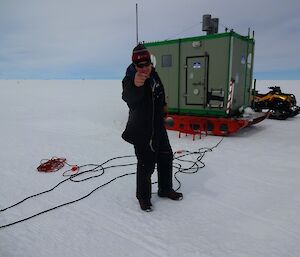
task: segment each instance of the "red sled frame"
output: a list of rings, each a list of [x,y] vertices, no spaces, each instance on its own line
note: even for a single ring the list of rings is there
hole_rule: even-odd
[[[255,113],[255,115],[250,116],[246,118],[225,118],[194,116],[179,115],[173,114],[167,116],[172,118],[174,122],[171,124],[166,124],[166,128],[169,130],[179,131],[179,137],[181,137],[181,133],[189,134],[193,135],[193,141],[198,134],[200,139],[202,134],[206,135],[210,134],[218,136],[223,136],[233,134],[239,130],[246,127],[259,122],[268,117],[268,113]]]

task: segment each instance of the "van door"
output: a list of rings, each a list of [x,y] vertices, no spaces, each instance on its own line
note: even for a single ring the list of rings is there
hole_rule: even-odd
[[[207,70],[208,62],[208,56],[194,56],[192,57],[187,57],[186,60],[186,105],[201,105],[205,106],[206,104],[207,81],[207,76],[208,68]]]

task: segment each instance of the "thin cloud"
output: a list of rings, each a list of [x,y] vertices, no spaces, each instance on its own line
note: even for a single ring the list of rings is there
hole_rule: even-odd
[[[255,31],[256,46],[255,51],[255,71],[266,71],[290,69],[300,69],[299,59],[300,55],[299,43],[300,35],[298,14],[300,10],[300,3],[296,0],[281,1],[277,0],[253,1],[228,0],[230,1],[214,0],[208,2],[203,0],[194,0],[182,1],[178,0],[152,1],[120,1],[112,0],[107,2],[92,0],[54,0],[50,1],[28,0],[21,1],[13,0],[0,0],[0,78],[22,78],[27,74],[33,78],[41,76],[52,79],[56,72],[62,77],[80,76],[80,69],[83,77],[106,77],[108,73],[120,77],[130,60],[130,52],[135,43],[135,2],[139,3],[139,40],[151,41],[164,40],[168,38],[203,35],[201,22],[203,14],[209,14],[220,19],[219,32],[224,31],[225,27],[232,28],[237,32],[246,35],[249,27]]]

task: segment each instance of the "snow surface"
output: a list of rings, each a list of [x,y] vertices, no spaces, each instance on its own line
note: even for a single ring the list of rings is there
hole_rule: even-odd
[[[178,202],[159,198],[154,194],[152,200],[155,211],[147,213],[141,211],[135,198],[135,175],[123,177],[96,191],[86,199],[41,215],[32,219],[0,230],[0,257],[84,257],[103,256],[154,257],[295,257],[300,256],[300,190],[299,145],[300,115],[284,121],[267,120],[224,139],[217,148],[206,154],[203,160],[206,166],[196,174],[179,176],[182,183],[181,191],[185,198]],[[51,174],[39,173],[36,169],[42,159],[54,156],[65,157],[70,164],[100,164],[113,157],[133,154],[133,147],[121,139],[120,135],[126,123],[128,112],[127,106],[121,99],[121,81],[48,81],[0,81],[0,115],[1,119],[0,134],[1,151],[0,160],[0,210],[28,196],[49,189],[65,178],[61,175],[68,167]],[[80,183],[68,181],[49,193],[30,199],[15,207],[0,213],[0,226],[22,219],[55,206],[81,197],[100,185],[121,174],[135,171],[134,165],[107,170],[103,176]],[[177,132],[169,132],[170,141],[174,151],[185,149],[195,151],[202,147],[214,147],[222,137],[208,136],[193,141],[191,136],[179,138]],[[300,102],[300,81],[257,81],[257,87],[267,92],[267,86],[281,85],[283,92],[294,93]],[[116,160],[112,164],[134,163],[134,158]]]

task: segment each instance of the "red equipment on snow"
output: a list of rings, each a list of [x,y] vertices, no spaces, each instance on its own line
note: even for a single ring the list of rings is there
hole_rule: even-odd
[[[56,171],[60,169],[65,165],[66,161],[66,159],[64,158],[52,157],[51,159],[46,161],[47,162],[42,162],[43,160],[41,162],[41,163],[37,168],[38,171],[41,172],[52,172]]]

